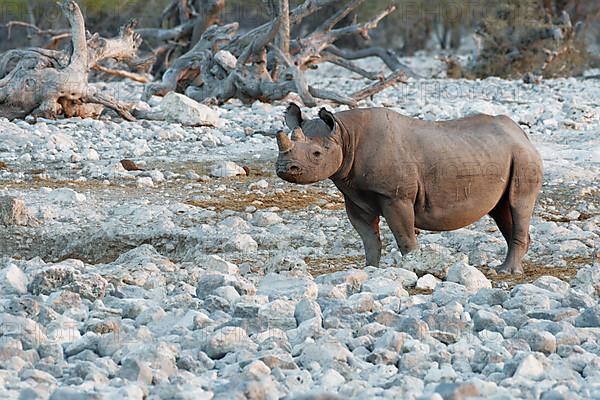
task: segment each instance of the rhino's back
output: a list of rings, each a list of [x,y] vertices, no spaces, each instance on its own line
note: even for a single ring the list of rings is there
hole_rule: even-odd
[[[338,114],[340,122],[356,137],[356,157],[360,165],[362,159],[368,163],[380,163],[388,167],[396,163],[413,162],[428,162],[452,159],[485,163],[505,161],[516,152],[527,152],[535,156],[537,152],[525,133],[516,123],[506,116],[475,115],[449,121],[426,121],[405,116],[384,108],[372,108],[347,111]]]

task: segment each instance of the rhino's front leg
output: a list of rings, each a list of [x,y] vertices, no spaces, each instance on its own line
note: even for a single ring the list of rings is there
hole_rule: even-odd
[[[345,197],[345,205],[347,214],[351,223],[360,236],[364,246],[366,257],[366,265],[373,266],[379,266],[382,247],[380,236],[380,229],[379,225],[380,219],[378,214],[370,213],[360,208],[347,197]]]
[[[388,225],[393,233],[401,253],[404,255],[418,248],[415,232],[415,223],[414,206],[412,202],[407,200],[398,200],[392,199],[382,201],[382,211]]]

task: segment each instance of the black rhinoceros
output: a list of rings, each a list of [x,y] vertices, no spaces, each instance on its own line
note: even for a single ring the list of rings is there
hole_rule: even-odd
[[[379,219],[384,216],[403,255],[417,248],[415,228],[433,231],[450,231],[472,224],[488,213],[494,220],[509,246],[505,262],[497,269],[501,272],[523,273],[522,259],[529,246],[529,224],[542,183],[543,175],[540,155],[521,128],[507,116],[478,115],[450,121],[432,122],[407,117],[385,108],[355,109],[334,114],[322,108],[318,119],[305,120],[298,105],[291,104],[286,111],[286,123],[292,131],[291,139],[283,132],[277,133],[279,155],[276,166],[278,176],[291,183],[306,184],[331,179],[343,194],[348,217],[364,243],[367,265],[378,266],[381,254]]]

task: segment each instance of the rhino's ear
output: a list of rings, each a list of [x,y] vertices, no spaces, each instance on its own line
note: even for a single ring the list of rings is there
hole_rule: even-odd
[[[294,129],[301,126],[303,119],[301,110],[299,106],[294,103],[290,103],[285,113],[285,120],[288,127],[293,130]]]
[[[319,112],[319,116],[328,126],[331,130],[332,132],[335,128],[336,122],[332,113],[323,107]]]

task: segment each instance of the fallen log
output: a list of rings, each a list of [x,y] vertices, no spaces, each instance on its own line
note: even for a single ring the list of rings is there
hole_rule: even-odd
[[[395,5],[379,12],[372,20],[364,22],[353,21],[349,26],[340,23],[366,0],[351,0],[307,35],[291,38],[291,27],[324,7],[334,4],[334,0],[307,0],[289,12],[289,0],[270,0],[276,18],[246,33],[237,33],[237,26],[227,31],[227,35],[218,42],[205,33],[195,47],[176,60],[163,76],[161,82],[148,85],[144,96],[147,100],[151,95],[164,95],[170,91],[182,91],[197,101],[221,104],[234,97],[248,103],[258,100],[271,102],[285,98],[289,93],[297,93],[306,106],[315,106],[318,98],[355,107],[359,101],[395,84],[406,81],[407,76],[419,77],[400,61],[394,53],[381,48],[371,48],[355,51],[340,50],[334,43],[344,36],[357,34],[367,39],[370,30],[375,29],[383,18],[395,11]],[[311,87],[304,76],[305,71],[316,68],[322,62],[331,62],[376,82],[354,95],[349,97],[329,90]],[[351,61],[366,57],[379,57],[392,72],[387,79],[383,73],[367,71]],[[219,27],[212,26],[207,32],[219,31]],[[231,60],[227,66],[222,63],[223,57]]]
[[[130,106],[122,103],[100,89],[96,84],[88,82],[90,70],[106,59],[125,60],[134,59],[142,39],[134,30],[136,22],[132,21],[123,27],[118,37],[109,39],[102,38],[97,35],[86,37],[85,23],[80,8],[74,0],[62,0],[60,6],[70,25],[70,35],[72,50],[70,54],[60,51],[35,48],[9,51],[0,60],[0,116],[10,119],[23,118],[29,115],[36,117],[53,118],[60,116],[98,117],[104,107],[112,109],[125,119],[134,120],[129,111]]]

